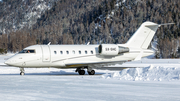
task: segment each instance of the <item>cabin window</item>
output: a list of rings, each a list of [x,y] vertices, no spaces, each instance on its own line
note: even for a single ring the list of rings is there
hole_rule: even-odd
[[[91,51],[91,54],[93,54],[93,51]]]
[[[75,54],[75,51],[73,49],[72,53]]]
[[[63,51],[60,51],[60,54],[63,54]]]
[[[81,54],[81,51],[79,51],[79,54]]]
[[[85,51],[85,54],[87,54],[87,51]]]
[[[56,50],[55,52],[54,50],[54,54],[57,54]]]
[[[69,51],[66,51],[67,54],[69,54]]]
[[[23,50],[18,53],[35,53],[35,50]]]

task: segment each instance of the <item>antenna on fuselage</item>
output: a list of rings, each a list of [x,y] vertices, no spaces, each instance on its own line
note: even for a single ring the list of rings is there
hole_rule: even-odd
[[[89,42],[86,44],[89,45],[91,43]]]
[[[50,45],[52,43],[50,42],[46,45]]]
[[[103,40],[101,40],[100,39],[99,44],[102,44],[103,42]]]

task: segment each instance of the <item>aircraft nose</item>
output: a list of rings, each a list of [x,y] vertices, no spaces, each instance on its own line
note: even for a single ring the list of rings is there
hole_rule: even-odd
[[[14,61],[10,59],[10,60],[5,61],[4,63],[10,66],[13,66],[15,63],[15,61]]]
[[[10,65],[11,62],[8,60],[4,62],[5,64]]]

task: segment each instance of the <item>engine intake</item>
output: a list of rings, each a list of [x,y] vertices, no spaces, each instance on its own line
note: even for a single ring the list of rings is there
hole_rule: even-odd
[[[129,52],[129,48],[116,45],[117,44],[101,44],[100,46],[99,44],[98,50],[99,54],[103,56],[114,56],[127,52]]]

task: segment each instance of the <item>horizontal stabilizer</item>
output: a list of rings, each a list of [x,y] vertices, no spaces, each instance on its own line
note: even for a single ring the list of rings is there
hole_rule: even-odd
[[[167,25],[176,24],[174,23],[167,23],[163,24],[158,24],[161,25]]]

